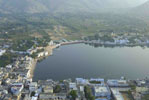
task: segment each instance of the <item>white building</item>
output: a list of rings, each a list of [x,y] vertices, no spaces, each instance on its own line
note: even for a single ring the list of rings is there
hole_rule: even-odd
[[[53,87],[49,85],[45,86],[43,89],[44,93],[53,93]]]
[[[56,95],[45,93],[40,93],[39,100],[66,100],[66,94],[62,95]]]
[[[13,83],[11,86],[11,91],[15,96],[16,94],[16,96],[20,94],[23,89],[24,88],[23,83]]]
[[[0,56],[1,56],[7,51],[5,50],[1,50],[0,48]]]
[[[33,100],[38,100],[38,97],[34,97],[34,96],[30,99]]]
[[[53,46],[54,44],[55,43],[51,40],[49,43],[50,46]]]
[[[29,85],[29,90],[31,91],[35,91],[37,88],[37,82],[31,82]]]
[[[129,85],[126,80],[122,80],[112,79],[107,81],[108,86],[113,87],[128,87]]]
[[[125,44],[129,43],[129,40],[127,39],[119,39],[115,38],[114,41],[115,39],[115,44]]]
[[[149,44],[149,40],[146,40],[146,43]]]
[[[47,52],[40,52],[39,54],[38,52],[38,57],[48,56],[49,53]]]
[[[12,65],[10,64],[5,67],[7,68],[12,68]]]
[[[147,83],[146,82],[145,80],[136,80],[137,86],[143,86]]]
[[[94,96],[97,97],[105,97],[110,99],[111,95],[110,89],[106,86],[94,86],[93,91],[94,89]]]
[[[43,57],[44,56],[44,52],[40,52],[39,54],[38,52],[38,57]]]
[[[86,79],[80,78],[76,78],[76,83],[79,84],[84,84],[82,85],[86,84],[89,84],[89,81]]]
[[[77,90],[77,86],[76,83],[69,83],[69,89],[73,90]]]
[[[122,95],[119,91],[118,89],[112,88],[111,90],[115,100],[124,100],[123,96]]]
[[[44,56],[48,56],[49,53],[48,52],[44,52]]]

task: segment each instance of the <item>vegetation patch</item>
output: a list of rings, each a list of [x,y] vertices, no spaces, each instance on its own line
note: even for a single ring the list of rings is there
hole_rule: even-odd
[[[13,63],[14,59],[12,59],[17,57],[17,55],[9,52],[7,52],[1,56],[0,57],[0,67],[5,67],[5,66],[10,64]]]

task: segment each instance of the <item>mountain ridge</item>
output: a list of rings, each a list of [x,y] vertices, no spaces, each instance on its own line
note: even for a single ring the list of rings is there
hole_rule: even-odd
[[[14,12],[12,13],[17,12],[22,13],[20,12],[27,13],[41,13],[62,12],[93,12],[110,11],[118,8],[120,9],[124,8],[128,8],[132,6],[131,5],[127,0],[122,1],[118,0],[93,0],[95,1],[89,0],[0,0],[0,8],[1,12],[10,12],[8,13]]]
[[[149,23],[149,0],[143,4],[136,7],[130,12],[132,15],[142,19],[148,23]]]

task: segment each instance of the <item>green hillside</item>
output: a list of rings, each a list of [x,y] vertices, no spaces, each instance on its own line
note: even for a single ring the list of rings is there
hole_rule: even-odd
[[[1,12],[5,12],[10,13],[14,12],[16,13],[20,12],[31,13],[42,13],[49,12],[47,13],[66,12],[97,12],[112,11],[118,8],[127,8],[133,6],[126,0],[122,1],[118,0],[93,0],[95,1],[89,0],[0,0],[0,8]]]
[[[123,1],[117,0],[94,0],[94,2],[91,0],[0,0],[0,33],[2,38],[16,39],[20,36],[25,37],[31,37],[35,36],[48,35],[58,37],[75,37],[80,38],[83,36],[90,35],[98,33],[101,33],[106,34],[114,32],[115,33],[128,33],[132,32],[137,33],[144,34],[148,33],[148,27],[147,22],[149,17],[147,12],[149,8],[148,4],[149,4],[148,2],[142,5],[132,9],[131,13],[126,13],[127,11],[131,9],[125,9],[133,6],[129,4],[128,0]],[[123,12],[124,7],[126,12]],[[118,12],[116,13],[112,12],[114,11]],[[8,34],[3,34],[6,33]]]

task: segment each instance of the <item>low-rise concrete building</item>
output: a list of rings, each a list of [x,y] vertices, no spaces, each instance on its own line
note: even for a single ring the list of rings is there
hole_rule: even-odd
[[[69,83],[69,89],[72,90],[77,90],[77,86],[76,83]]]
[[[118,89],[112,88],[111,89],[111,90],[115,100],[124,100],[123,96],[122,95],[119,91]]]
[[[45,86],[43,89],[44,93],[53,93],[53,87],[51,86]]]
[[[5,50],[0,49],[0,56],[1,56],[7,51]]]
[[[37,86],[37,82],[31,82],[29,85],[29,89],[31,92],[36,90],[38,85]]]
[[[66,100],[66,95],[57,95],[59,94],[55,95],[46,93],[41,93],[39,97],[39,100]]]
[[[110,89],[106,86],[94,86],[93,89],[95,98],[96,97],[105,97],[109,99],[111,98],[111,94]]]
[[[23,89],[24,88],[23,83],[13,83],[11,86],[11,91],[13,95],[13,99],[14,98],[17,100],[19,100],[21,96],[21,92]]]
[[[89,81],[86,79],[80,78],[76,78],[76,82],[77,84],[81,84],[85,85],[89,84]]]
[[[128,87],[129,85],[126,80],[122,80],[112,79],[113,80],[108,80],[107,82],[108,86],[113,87]]]

